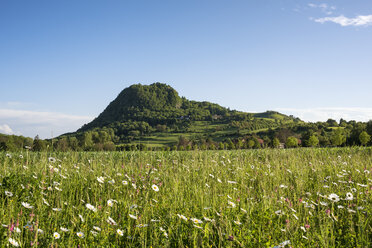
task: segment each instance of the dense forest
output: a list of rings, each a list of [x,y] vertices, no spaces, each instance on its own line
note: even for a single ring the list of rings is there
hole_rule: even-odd
[[[135,84],[125,89],[107,107],[99,116],[73,133],[68,133],[51,140],[42,140],[37,137],[33,139],[20,136],[8,135],[0,135],[0,150],[14,151],[26,148],[38,151],[50,149],[64,151],[136,150],[181,150],[204,149],[243,149],[305,147],[325,147],[371,145],[372,121],[366,122],[346,121],[342,119],[338,122],[331,119],[325,122],[308,123],[292,116],[287,116],[274,111],[269,111],[262,113],[248,113],[229,109],[210,102],[200,102],[188,100],[184,97],[180,97],[175,89],[165,84],[155,83],[150,85]]]

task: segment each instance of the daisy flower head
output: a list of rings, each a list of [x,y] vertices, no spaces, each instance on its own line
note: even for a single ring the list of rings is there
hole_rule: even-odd
[[[5,191],[5,195],[9,197],[12,197],[13,195],[13,193],[9,191]]]
[[[77,236],[80,238],[84,238],[84,233],[82,232],[77,232]]]
[[[58,232],[54,232],[53,235],[54,239],[60,239],[60,234]]]
[[[113,201],[111,199],[107,201],[107,205],[110,207],[114,206],[113,205]]]
[[[25,202],[22,202],[22,206],[26,208],[31,209],[34,207],[29,204],[30,203]]]
[[[9,238],[8,240],[13,246],[18,247],[19,247],[19,243],[14,239],[13,238]]]
[[[130,214],[129,213],[129,217],[133,219],[137,219],[137,216]]]
[[[353,194],[349,192],[346,194],[346,196],[345,200],[353,200]]]
[[[49,162],[53,163],[57,161],[56,160],[54,157],[50,157],[48,158]]]
[[[338,195],[333,193],[329,195],[328,198],[330,200],[334,202],[338,202],[340,199]]]
[[[177,214],[177,216],[181,219],[182,219],[186,221],[189,219],[183,215]]]
[[[98,182],[103,184],[104,183],[104,179],[101,175],[101,177],[97,177],[97,180]]]
[[[122,182],[123,185],[128,185],[128,181],[124,180]]]
[[[191,218],[191,220],[192,220],[194,224],[199,224],[203,223],[203,221],[196,218]]]
[[[97,231],[101,231],[101,228],[96,226],[93,226],[93,229]]]
[[[68,232],[70,230],[64,227],[60,227],[60,230],[64,232]]]
[[[156,192],[160,191],[159,190],[159,187],[157,185],[153,184],[152,187],[152,189]]]
[[[122,230],[118,229],[117,230],[117,234],[121,236],[123,236],[123,234],[124,234]]]
[[[228,203],[231,207],[235,208],[236,206],[236,204],[234,202],[230,201],[228,201]]]
[[[88,203],[87,202],[86,206],[88,209],[94,212],[98,211],[97,210],[94,206]]]

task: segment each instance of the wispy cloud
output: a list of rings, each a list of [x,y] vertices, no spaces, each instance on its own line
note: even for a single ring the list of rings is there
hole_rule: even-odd
[[[345,27],[346,26],[367,26],[372,25],[372,15],[364,15],[366,16],[361,15],[357,16],[354,18],[348,18],[342,15],[335,17],[326,17],[322,18],[314,19],[314,21],[319,23],[332,22],[340,25]]]
[[[336,8],[335,6],[329,6],[328,4],[324,3],[319,4],[309,3],[308,6],[312,8],[316,8],[321,10],[324,13],[328,15],[329,15],[333,14],[333,10],[337,9]]]
[[[274,110],[290,115],[293,115],[305,121],[309,121],[313,122],[320,121],[325,121],[329,119],[329,118],[333,119],[338,120],[342,118],[346,120],[367,121],[372,120],[372,108],[338,108],[326,107],[324,108],[304,108],[300,109],[296,108],[279,108]]]
[[[33,137],[38,134],[42,138],[49,138],[53,135],[53,136],[57,136],[64,133],[69,132],[75,131],[79,128],[84,124],[92,120],[94,117],[86,116],[82,116],[70,115],[61,113],[49,112],[45,112],[24,110],[4,109],[0,109],[0,124],[4,133],[10,129],[13,135],[13,129],[21,133],[26,136]]]

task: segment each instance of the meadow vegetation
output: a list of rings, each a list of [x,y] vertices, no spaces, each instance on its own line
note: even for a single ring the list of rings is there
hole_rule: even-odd
[[[108,152],[33,152],[26,150],[19,152],[0,152],[0,247],[16,246],[25,247],[368,247],[371,242],[371,191],[372,149],[363,147],[349,148],[315,148],[200,151],[146,151]]]

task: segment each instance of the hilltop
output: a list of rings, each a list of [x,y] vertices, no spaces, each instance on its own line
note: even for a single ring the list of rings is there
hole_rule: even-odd
[[[74,133],[65,134],[64,136],[85,136],[89,143],[104,143],[110,141],[116,144],[141,143],[150,146],[168,146],[177,145],[181,136],[189,141],[206,142],[218,142],[235,138],[255,132],[276,128],[287,123],[302,122],[299,119],[273,111],[269,111],[262,113],[248,113],[227,108],[214,103],[193,101],[179,96],[178,92],[170,86],[162,83],[154,83],[150,85],[136,84],[124,89],[106,108],[97,118],[83,126]]]

